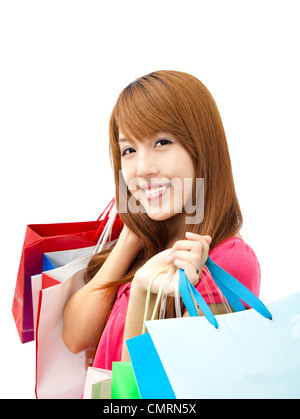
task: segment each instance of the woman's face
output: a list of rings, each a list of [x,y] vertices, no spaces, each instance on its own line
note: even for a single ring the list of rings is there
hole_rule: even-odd
[[[136,212],[141,211],[146,212],[151,219],[158,221],[166,220],[177,214],[182,213],[186,203],[191,199],[193,185],[195,174],[193,163],[189,154],[181,144],[174,136],[168,133],[158,133],[152,138],[144,139],[143,143],[137,141],[133,139],[126,139],[121,130],[119,133],[119,143],[121,155],[121,164],[122,174],[128,188],[133,195],[128,202],[131,212]]]

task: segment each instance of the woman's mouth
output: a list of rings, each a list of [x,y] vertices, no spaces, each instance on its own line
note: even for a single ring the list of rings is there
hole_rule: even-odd
[[[157,187],[148,188],[146,189],[142,188],[142,190],[146,199],[149,200],[153,200],[158,198],[162,196],[171,185],[171,183],[165,185],[161,185]]]

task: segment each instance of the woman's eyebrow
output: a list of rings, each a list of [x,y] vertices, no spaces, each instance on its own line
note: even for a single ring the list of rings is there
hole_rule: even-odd
[[[123,138],[119,138],[118,141],[119,144],[123,142],[128,142],[134,145],[136,145],[136,141],[135,141],[132,139],[128,140],[128,139],[121,137]]]

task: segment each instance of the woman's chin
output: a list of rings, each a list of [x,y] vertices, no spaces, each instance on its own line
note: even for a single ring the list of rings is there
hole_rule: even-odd
[[[170,213],[162,213],[164,212],[159,213],[147,212],[148,217],[153,220],[156,221],[164,221],[174,216],[174,214]]]
[[[171,205],[169,201],[165,202],[155,202],[153,203],[142,200],[138,201],[140,203],[139,207],[142,212],[147,214],[149,218],[155,221],[165,221],[177,215],[180,216],[178,213],[179,211],[182,215],[182,204],[176,206],[172,205]]]

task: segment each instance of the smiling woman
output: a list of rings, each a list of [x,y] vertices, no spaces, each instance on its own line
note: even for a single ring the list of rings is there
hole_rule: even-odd
[[[186,207],[186,202],[191,198],[193,185],[195,180],[195,172],[192,160],[189,154],[179,141],[170,133],[159,133],[152,138],[140,142],[135,139],[135,148],[128,146],[130,140],[125,140],[126,147],[121,150],[121,172],[125,182],[129,191],[141,205],[140,210],[147,214],[151,220],[163,221],[170,218],[177,214],[182,213],[183,207]],[[185,225],[185,218],[181,216],[181,224]],[[120,131],[119,135],[124,141],[124,134]],[[177,216],[178,228],[180,221]],[[134,203],[130,202],[132,208]],[[171,236],[172,232],[167,232]]]
[[[191,224],[187,230],[200,234],[209,234],[212,238],[212,248],[225,238],[235,235],[242,225],[242,217],[235,191],[227,142],[220,114],[213,98],[207,88],[195,76],[175,71],[158,71],[137,79],[124,89],[117,101],[110,119],[110,149],[115,178],[117,194],[117,206],[123,210],[125,222],[134,232],[139,216],[132,220],[131,214],[125,210],[132,194],[125,183],[136,176],[143,178],[146,183],[152,178],[164,177],[170,181],[174,177],[193,179],[192,192],[192,202],[196,203],[197,193],[195,179],[204,179],[205,184],[204,195],[204,207],[206,215],[201,222]],[[147,236],[151,238],[152,243],[157,241],[156,227],[160,231],[163,225],[148,224],[149,217],[141,217],[142,226],[147,226]],[[171,142],[157,145],[160,136]],[[186,216],[187,211],[183,199],[181,208]],[[176,238],[170,236],[170,230],[166,233],[169,242]],[[176,206],[176,218],[180,218],[179,210]],[[127,171],[124,179],[118,174]],[[151,206],[155,207],[155,203],[151,200]],[[126,140],[119,144],[120,139]],[[144,199],[141,204],[146,204]]]
[[[183,269],[190,282],[195,285],[207,302],[224,311],[219,292],[214,287],[209,291],[205,286],[210,275],[204,266],[208,256],[258,295],[260,284],[260,268],[254,252],[242,239],[239,233],[242,223],[242,216],[235,190],[228,148],[223,125],[215,102],[207,88],[196,78],[186,73],[175,71],[157,71],[142,77],[129,84],[121,93],[112,112],[109,124],[109,141],[111,162],[114,171],[116,206],[124,227],[118,240],[111,247],[92,258],[86,272],[86,285],[71,297],[65,308],[63,338],[70,351],[77,352],[98,343],[94,366],[111,369],[113,361],[129,360],[125,340],[141,333],[148,285],[153,274],[174,267],[173,280],[178,273],[177,268]],[[166,317],[175,317],[174,296],[174,281],[171,281],[167,300]],[[153,309],[162,274],[154,282],[149,303],[149,314]],[[194,212],[196,217],[188,217]]]

